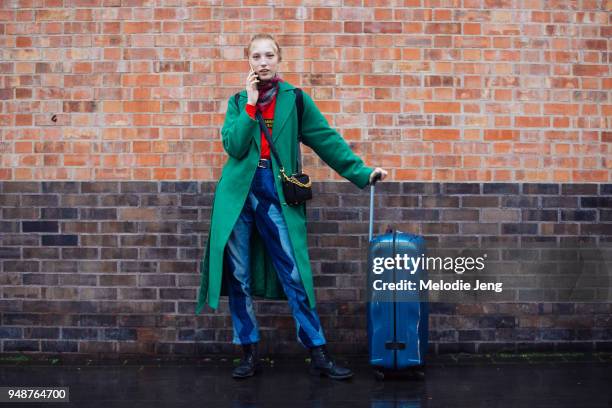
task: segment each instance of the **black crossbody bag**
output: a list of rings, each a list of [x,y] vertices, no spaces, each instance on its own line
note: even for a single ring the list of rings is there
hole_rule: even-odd
[[[279,171],[282,178],[282,187],[286,202],[292,206],[297,206],[312,198],[312,187],[310,177],[301,171],[301,151],[300,147],[301,139],[301,127],[303,108],[303,101],[301,89],[295,87],[294,91],[296,96],[296,104],[298,112],[298,138],[297,171],[289,176],[285,172],[284,167],[276,150],[272,141],[269,131],[259,110],[257,110],[256,117],[270,147],[270,149],[280,167]],[[235,96],[236,105],[238,106],[238,93]]]

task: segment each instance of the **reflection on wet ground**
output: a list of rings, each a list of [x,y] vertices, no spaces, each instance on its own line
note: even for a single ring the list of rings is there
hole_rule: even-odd
[[[355,372],[355,378],[342,382],[308,375],[306,361],[295,359],[265,361],[264,371],[256,377],[238,381],[230,377],[232,359],[199,359],[190,363],[146,363],[83,365],[16,365],[4,364],[0,366],[0,386],[69,386],[70,403],[48,403],[43,406],[124,407],[225,407],[244,408],[267,407],[367,407],[373,408],[462,407],[612,407],[612,359],[607,355],[603,358],[573,359],[508,359],[504,362],[478,358],[458,359],[444,358],[429,364],[426,369],[426,378],[422,381],[401,377],[378,381],[374,378],[372,369],[360,359],[345,361]]]

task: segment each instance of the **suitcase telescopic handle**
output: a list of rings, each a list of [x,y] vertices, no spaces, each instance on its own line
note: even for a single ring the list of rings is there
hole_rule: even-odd
[[[375,185],[377,181],[381,179],[381,174],[377,173],[374,177],[370,185],[370,195],[369,218],[369,232],[368,236],[369,242],[372,241],[373,229],[373,223],[374,201],[374,195]]]

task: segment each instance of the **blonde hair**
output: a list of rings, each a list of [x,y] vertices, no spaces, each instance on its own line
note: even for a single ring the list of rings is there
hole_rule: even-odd
[[[260,34],[255,34],[251,39],[247,47],[245,47],[245,55],[247,59],[250,57],[250,51],[252,43],[257,40],[266,39],[271,41],[274,43],[278,57],[279,63],[280,61],[281,63],[282,59],[281,49],[278,43],[274,38],[272,35],[265,33],[258,33]]]

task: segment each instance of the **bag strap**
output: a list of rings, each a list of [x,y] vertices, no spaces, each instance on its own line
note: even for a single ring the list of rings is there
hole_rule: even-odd
[[[263,132],[266,139],[269,145],[270,149],[280,168],[280,172],[284,175],[284,168],[281,161],[279,156],[273,143],[268,128],[265,124],[264,120],[260,111],[258,109],[256,112],[256,116],[258,120],[260,127]]]
[[[304,107],[302,90],[299,88],[294,88],[293,90],[296,97],[296,103],[298,122],[298,131],[297,150],[298,148],[297,155],[297,172],[301,173],[302,169],[301,156],[302,128],[302,119]]]
[[[302,166],[301,161],[301,147],[300,145],[302,141],[302,120],[304,108],[303,98],[303,94],[301,88],[295,87],[293,91],[296,97],[295,102],[297,111],[298,123],[298,137],[297,144],[298,142],[297,165],[297,172],[301,173]],[[262,130],[275,157],[282,169],[282,165],[274,148],[267,128],[264,123]],[[239,103],[240,91],[234,95],[234,100],[238,111],[239,109]],[[261,128],[261,121],[260,126]]]
[[[239,92],[235,94],[234,97],[235,104],[238,111],[240,110],[238,100],[239,102],[240,92]]]
[[[302,118],[304,109],[303,98],[302,90],[299,88],[294,88],[293,90],[296,97],[295,103],[296,103],[297,112],[298,118],[298,142],[302,142]]]

